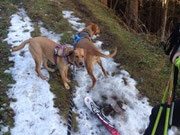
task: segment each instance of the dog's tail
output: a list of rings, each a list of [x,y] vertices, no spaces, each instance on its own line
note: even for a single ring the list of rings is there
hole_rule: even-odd
[[[17,51],[23,48],[24,48],[25,45],[30,42],[30,39],[28,39],[26,40],[18,46],[14,47],[12,50],[12,52]]]
[[[77,47],[81,48],[86,49],[87,53],[90,53],[88,54],[98,56],[106,58],[110,58],[116,55],[117,51],[117,48],[115,48],[114,52],[112,54],[106,55],[100,52],[97,47],[93,44],[91,44],[93,43],[86,40],[80,40],[77,45]]]
[[[97,56],[100,56],[106,58],[110,58],[115,56],[117,52],[117,48],[115,48],[114,52],[112,54],[106,55],[98,51],[95,52]]]

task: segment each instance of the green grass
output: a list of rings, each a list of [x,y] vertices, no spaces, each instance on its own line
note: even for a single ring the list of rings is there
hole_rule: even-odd
[[[72,26],[68,23],[66,19],[63,18],[62,10],[64,5],[59,4],[56,2],[45,0],[39,0],[36,2],[23,0],[23,4],[29,15],[31,19],[34,23],[35,29],[31,34],[32,37],[40,36],[40,29],[38,23],[40,21],[44,22],[42,26],[49,30],[49,31],[53,31],[57,33],[58,34],[62,34],[60,43],[63,44],[72,44],[73,40],[72,37],[75,32],[72,28]],[[56,69],[55,73],[50,73],[50,80],[49,82],[51,87],[51,91],[57,96],[54,100],[55,104],[54,106],[58,108],[60,110],[59,114],[65,118],[67,120],[69,108],[70,92],[70,91],[65,89],[58,70],[56,66],[51,65],[51,63],[48,63],[49,66]],[[72,124],[74,131],[78,131],[78,128],[76,119],[75,119],[77,115],[73,112],[72,119],[73,119]],[[62,4],[66,1],[61,1],[62,3]],[[64,123],[65,125],[68,123]],[[68,31],[73,31],[71,32]]]
[[[69,30],[71,27],[71,25],[66,21],[68,20],[63,19],[62,12],[62,6],[61,4],[57,4],[57,2],[45,0],[37,0],[36,2],[23,0],[24,4],[24,7],[28,13],[29,17],[31,18],[33,22],[38,23],[40,21],[44,22],[43,23],[43,27],[47,28],[48,30],[53,31],[57,33],[63,33],[69,35],[69,33],[65,33],[65,31]],[[31,36],[35,36],[37,35],[33,35]]]
[[[13,66],[13,62],[9,62],[8,58],[11,54],[10,53],[11,46],[5,42],[1,41],[6,38],[8,33],[8,28],[10,25],[10,15],[11,15],[17,11],[16,7],[11,4],[15,2],[16,1],[11,0],[7,0],[5,1],[0,1],[1,18],[0,21],[0,61],[0,107],[1,105],[0,114],[0,132],[2,127],[3,126],[7,126],[9,127],[8,130],[4,135],[9,135],[10,133],[10,128],[14,127],[13,126],[14,120],[13,121],[14,112],[10,107],[10,102],[12,102],[15,100],[8,98],[8,97],[6,93],[10,87],[9,84],[11,84],[15,83],[15,82],[12,77],[11,74],[3,72]]]
[[[62,10],[70,10],[75,12],[75,16],[80,17],[84,23],[92,22],[97,23],[101,29],[101,33],[98,39],[103,41],[103,48],[112,51],[116,47],[118,48],[118,52],[115,57],[115,61],[121,64],[125,70],[129,72],[132,78],[133,78],[138,82],[137,87],[143,95],[149,97],[151,104],[154,105],[160,103],[169,75],[169,63],[163,52],[162,48],[158,47],[157,42],[153,41],[154,44],[149,43],[146,39],[149,37],[145,35],[140,35],[131,33],[126,30],[120,24],[121,21],[114,15],[112,11],[108,11],[101,3],[96,0],[86,1],[88,0],[57,0],[55,1],[39,0],[35,3],[31,1],[24,1],[24,6],[33,22],[37,23],[38,21],[42,21],[44,27],[59,34],[65,33],[61,38],[61,44],[72,44],[72,36],[75,32],[72,29],[70,24],[62,16]],[[57,69],[55,73],[50,73],[50,79],[51,91],[56,95],[55,102],[56,107],[60,108],[60,114],[64,116],[67,119],[68,110],[69,106],[69,91],[64,89],[61,78]],[[39,34],[38,25],[34,33],[38,33],[31,36],[39,36]],[[77,122],[75,121],[74,125],[74,129],[77,130]],[[75,120],[75,113],[73,117]],[[119,69],[123,69],[120,66]],[[62,4],[57,4],[59,2]],[[72,33],[67,32],[72,31]]]
[[[126,71],[130,73],[131,77],[137,81],[137,87],[141,94],[149,97],[151,105],[155,105],[161,101],[170,73],[170,63],[168,58],[164,54],[163,49],[158,46],[158,42],[155,38],[152,43],[146,40],[148,36],[140,34],[132,33],[128,32],[125,28],[123,28],[121,24],[121,20],[117,19],[117,18],[112,11],[108,9],[101,3],[96,0],[86,1],[88,0],[75,0],[74,3],[77,6],[75,7],[77,14],[81,14],[81,17],[87,22],[92,21],[98,24],[101,30],[100,39],[104,41],[103,48],[112,51],[116,46],[118,49],[118,54],[114,57],[116,62],[120,63]]]
[[[122,67],[129,72],[132,78],[134,78],[137,82],[137,87],[143,95],[149,97],[151,105],[154,105],[160,102],[166,86],[167,81],[170,74],[170,64],[167,57],[164,54],[162,48],[158,47],[157,43],[156,38],[151,42],[149,42],[149,36],[141,34],[134,34],[127,31],[121,24],[121,20],[116,17],[112,11],[104,7],[105,6],[96,0],[57,0],[53,1],[45,0],[36,0],[35,2],[31,0],[23,0],[23,6],[27,12],[34,24],[35,30],[31,34],[32,37],[40,36],[40,29],[38,24],[39,20],[43,22],[43,26],[50,31],[54,31],[58,34],[64,34],[61,37],[61,44],[72,44],[73,41],[72,36],[77,32],[73,30],[71,24],[69,24],[67,20],[63,18],[62,10],[70,10],[75,12],[75,16],[80,17],[82,22],[88,23],[89,22],[93,22],[98,24],[101,30],[100,37],[97,38],[103,42],[102,48],[108,50],[112,52],[115,47],[119,48],[118,49],[118,54],[114,57],[116,62],[120,63],[122,66],[118,67],[120,71]],[[55,104],[55,107],[59,108],[60,110],[59,114],[63,116],[67,119],[69,104],[70,91],[65,89],[60,76],[59,72],[56,67],[56,71],[54,73],[50,73],[50,81],[51,91],[57,96],[54,100]],[[1,59],[0,72],[1,82],[0,80],[0,85],[2,85],[1,92],[3,89],[3,94],[0,94],[0,103],[2,102],[9,103],[9,100],[4,92],[8,90],[8,84],[14,83],[10,74],[2,72],[7,69],[13,65],[10,61],[9,63],[7,57],[10,55],[9,50],[10,46],[8,47],[7,43],[3,43],[0,47],[0,51],[3,51],[3,54],[0,54]],[[3,19],[0,19],[0,30],[0,41],[6,37],[8,32],[7,31],[8,25],[3,24],[9,24],[9,15],[15,12],[13,6],[9,7],[10,6],[9,2],[16,4],[20,1],[10,0],[7,1],[2,1],[0,7],[4,9],[2,11]],[[74,119],[76,119],[77,115],[73,113],[73,126],[75,131],[78,131],[78,122]],[[13,125],[12,119],[7,122],[9,125]],[[7,108],[5,110],[10,112],[9,108],[9,104],[7,104]],[[177,97],[180,97],[180,91],[177,91]],[[0,112],[0,116],[2,116],[1,111]],[[11,116],[11,113],[7,114]],[[52,66],[51,64],[48,65]]]
[[[41,35],[40,29],[38,24],[34,24],[34,31],[31,32],[31,36],[33,37],[37,37]]]
[[[64,87],[63,82],[61,78],[58,70],[55,71],[57,72],[51,73],[50,74],[50,81],[49,81],[51,88],[51,90],[56,96],[55,100],[54,98],[55,103],[55,107],[59,108],[60,110],[60,112],[59,112],[61,116],[63,115],[67,121],[68,117],[69,107],[70,94],[70,90],[66,90]],[[78,131],[77,123],[76,119],[75,119],[77,115],[74,113],[73,112],[72,119],[72,125],[74,129],[74,131]]]

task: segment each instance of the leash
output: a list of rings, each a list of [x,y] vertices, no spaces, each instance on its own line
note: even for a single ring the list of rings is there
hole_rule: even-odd
[[[72,121],[72,111],[74,102],[73,101],[73,96],[74,84],[75,74],[74,76],[75,72],[75,56],[74,54],[73,61],[73,70],[71,76],[72,83],[72,87],[70,89],[70,100],[69,107],[68,120],[68,124],[67,122],[68,127],[67,131],[67,135],[71,135]],[[89,36],[90,37],[90,34],[87,32],[79,32],[81,33],[77,33],[73,40],[73,51],[75,55],[76,45],[76,43],[81,39],[86,38],[88,37],[80,36],[78,35],[81,34],[85,34]],[[91,40],[89,37],[88,39]]]
[[[162,113],[163,108],[165,104],[166,100],[168,100],[167,105],[165,121],[164,130],[164,135],[167,135],[168,128],[172,125],[172,121],[174,108],[175,92],[177,83],[178,73],[178,68],[173,64],[172,63],[171,70],[171,74],[167,85],[165,90],[163,98],[161,102],[161,105],[158,112],[156,119],[151,135],[155,135],[155,133],[157,129],[158,124]]]
[[[69,107],[68,120],[68,124],[67,135],[71,135],[72,121],[72,111],[74,102],[73,101],[73,94],[74,86],[74,82],[75,74],[74,76],[75,70],[75,56],[74,54],[73,61],[73,70],[71,76],[72,83],[72,87],[70,89],[70,100]],[[76,47],[74,42],[73,47],[73,52],[75,52]]]

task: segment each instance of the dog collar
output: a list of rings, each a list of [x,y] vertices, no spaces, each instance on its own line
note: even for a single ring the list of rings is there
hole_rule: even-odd
[[[70,62],[68,58],[68,56],[72,55],[73,51],[72,53],[68,54],[70,55],[64,56],[64,58],[67,64],[70,64],[70,66],[74,64]]]
[[[84,28],[83,30],[87,31],[88,33],[90,33],[90,32],[88,28]],[[90,34],[89,34],[90,35]],[[90,37],[91,37],[91,36]]]

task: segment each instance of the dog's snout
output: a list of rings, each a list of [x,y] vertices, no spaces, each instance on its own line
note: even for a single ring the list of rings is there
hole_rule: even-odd
[[[80,64],[82,67],[83,63],[84,62],[79,62],[79,66]]]

